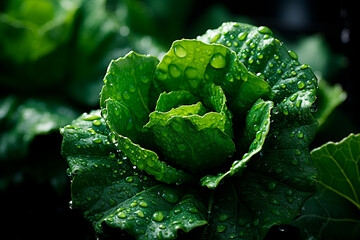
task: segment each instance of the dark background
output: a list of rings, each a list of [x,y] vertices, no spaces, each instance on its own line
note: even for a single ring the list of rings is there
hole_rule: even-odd
[[[332,129],[320,133],[313,143],[314,148],[330,140],[338,141],[352,132],[360,132],[360,125],[357,119],[360,99],[356,62],[359,53],[354,34],[354,21],[357,17],[355,1],[328,1],[294,0],[252,1],[239,1],[227,0],[223,1],[207,0],[201,0],[196,2],[184,18],[180,32],[164,32],[163,43],[170,45],[173,40],[184,38],[192,38],[203,33],[209,28],[216,28],[224,21],[237,20],[241,17],[248,18],[256,25],[265,25],[269,27],[279,36],[283,37],[285,41],[294,41],[301,36],[319,33],[323,35],[333,51],[347,57],[348,61],[347,67],[327,80],[332,83],[340,83],[348,95],[347,99],[336,111],[331,118],[326,129]],[[56,132],[49,135],[36,137],[31,144],[29,154],[25,162],[8,163],[7,170],[14,173],[13,178],[6,191],[0,193],[0,203],[1,235],[3,239],[95,239],[94,231],[89,223],[84,220],[80,211],[69,209],[70,193],[70,182],[66,174],[67,165],[65,160],[60,155],[61,136]],[[221,9],[231,14],[217,15],[213,16],[211,20],[204,22],[200,25],[197,20],[212,13],[212,9]],[[79,105],[80,111],[90,111],[93,107]],[[281,233],[277,232],[269,238],[285,236],[291,233]],[[55,180],[50,175],[54,173],[64,176]],[[5,2],[1,2],[0,9],[3,9]],[[25,170],[31,165],[31,171]],[[0,93],[6,91],[2,89]],[[42,178],[38,178],[40,174]]]

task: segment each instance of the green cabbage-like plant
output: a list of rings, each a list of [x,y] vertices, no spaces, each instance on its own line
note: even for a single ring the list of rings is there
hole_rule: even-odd
[[[308,65],[299,63],[296,53],[286,48],[274,35],[268,27],[229,22],[214,30],[210,30],[196,39],[175,41],[162,59],[130,52],[125,56],[111,62],[106,73],[100,97],[100,109],[85,113],[60,130],[63,136],[62,153],[69,163],[69,174],[72,178],[72,207],[81,210],[100,236],[108,234],[130,235],[137,239],[174,239],[185,233],[205,239],[263,239],[272,226],[291,223],[299,213],[304,203],[315,191],[316,169],[312,162],[309,147],[315,133],[317,122],[312,114],[316,97],[317,79]]]

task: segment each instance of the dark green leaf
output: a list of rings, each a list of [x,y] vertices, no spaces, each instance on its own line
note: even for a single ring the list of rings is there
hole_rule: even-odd
[[[269,177],[249,171],[244,171],[241,177],[232,177],[226,184],[221,187],[216,188],[210,210],[210,217],[209,226],[206,232],[206,239],[263,239],[271,226],[290,223],[294,217],[299,214],[299,206],[302,206],[306,198],[310,196],[310,193],[299,191],[294,187],[291,187],[281,182]]]
[[[191,105],[183,105],[177,108],[174,108],[167,112],[162,112],[156,111],[151,113],[149,122],[144,127],[152,133],[156,144],[164,155],[168,157],[168,161],[181,168],[193,172],[205,171],[221,165],[235,150],[235,146],[231,138],[232,134],[231,113],[227,116],[226,98],[221,88],[212,84],[207,84],[200,95],[204,95],[204,102],[216,112],[208,112],[201,102]],[[162,101],[161,94],[158,103]]]
[[[199,99],[194,96],[188,91],[183,91],[179,90],[181,91],[172,91],[168,93],[165,92],[161,93],[156,104],[156,105],[155,111],[162,112],[167,112],[171,110],[173,108],[177,108],[181,106],[182,105],[190,105],[199,102]]]
[[[171,48],[157,67],[155,74],[155,81],[158,91],[189,90],[194,96],[199,96],[202,89],[206,83],[212,82],[222,87],[228,98],[230,107],[236,108],[232,111],[245,111],[260,97],[265,96],[269,97],[271,93],[271,89],[267,83],[251,73],[246,68],[237,58],[235,52],[221,45],[209,44],[194,40],[182,40],[174,42]]]
[[[108,141],[108,130],[98,110],[81,116],[71,124],[61,129],[64,140],[62,146],[62,154],[66,157],[70,167],[69,173],[72,177],[72,207],[82,209],[84,216],[93,224],[97,233],[102,234],[104,230],[104,224],[124,230],[129,234],[139,239],[152,239],[156,238],[171,239],[175,238],[179,229],[187,232],[194,228],[207,224],[205,217],[206,209],[191,191],[176,187],[161,185],[133,165],[125,155],[118,151],[116,146]],[[182,219],[189,219],[184,223]]]
[[[347,93],[342,89],[341,85],[337,84],[333,86],[332,86],[328,83],[327,83],[325,79],[320,79],[319,84],[317,107],[316,111],[314,115],[319,123],[319,127],[321,127],[326,121],[335,108],[345,101],[347,97]]]
[[[270,126],[270,113],[273,106],[273,102],[269,101],[266,102],[260,99],[259,99],[248,112],[246,120],[246,126],[244,132],[244,136],[242,137],[241,144],[242,144],[241,149],[243,149],[248,146],[248,152],[244,154],[241,160],[237,160],[233,162],[229,170],[225,173],[220,173],[215,176],[206,176],[201,179],[201,184],[210,188],[216,188],[220,184],[221,180],[227,176],[231,176],[237,173],[241,173],[245,168],[247,163],[253,156],[261,151],[266,137],[269,132]]]
[[[110,65],[104,79],[105,84],[101,92],[100,106],[103,108],[109,107],[111,108],[105,115],[110,124],[112,130],[121,135],[127,136],[134,140],[138,140],[139,136],[139,132],[148,120],[148,115],[154,107],[156,99],[151,99],[151,90],[153,74],[155,70],[155,67],[158,62],[157,58],[149,56],[140,55],[133,52],[131,52],[124,57],[110,63]],[[112,99],[111,104],[106,104],[108,99]],[[130,133],[130,135],[125,135]]]
[[[231,23],[225,23],[217,29],[213,30],[209,30],[202,36],[197,38],[205,42],[221,43],[236,52],[238,58],[246,67],[249,71],[266,80],[273,90],[273,101],[285,117],[289,115],[298,118],[300,109],[304,111],[301,115],[302,118],[309,118],[310,109],[316,98],[316,92],[317,84],[316,77],[307,64],[299,64],[297,54],[293,51],[286,49],[280,41],[272,36],[273,35],[270,29],[264,26],[258,27],[246,24],[230,22]]]
[[[330,142],[312,151],[311,155],[315,163],[319,170],[318,183],[333,192],[346,199],[360,209],[360,139],[359,135],[354,135],[352,134],[339,143],[334,143]]]
[[[149,174],[154,176],[158,180],[169,184],[172,183],[180,184],[184,182],[187,182],[193,179],[193,177],[181,170],[175,168],[160,160],[158,155],[154,152],[150,150],[144,148],[139,145],[132,142],[129,138],[119,135],[115,134],[117,145],[117,149],[123,152],[123,153],[129,160],[133,165],[140,169],[145,171]]]
[[[316,195],[308,200],[305,204],[300,217],[294,221],[293,225],[298,226],[306,238],[326,239],[359,239],[360,235],[360,206],[359,202],[360,190],[360,166],[359,162],[360,156],[360,135],[351,134],[340,142],[336,143],[330,142],[312,151],[311,155],[315,163],[319,170],[318,183],[318,191]]]
[[[99,222],[99,226],[103,222],[114,228],[120,228],[127,231],[137,239],[173,239],[177,238],[179,229],[187,233],[193,229],[207,224],[206,217],[206,208],[198,199],[194,194],[188,193],[190,191],[170,186],[162,185],[158,185],[154,187],[143,191],[128,199],[109,211],[105,217]]]

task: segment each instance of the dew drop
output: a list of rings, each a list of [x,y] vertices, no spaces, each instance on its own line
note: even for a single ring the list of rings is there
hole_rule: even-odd
[[[140,210],[136,210],[138,211],[135,211],[135,214],[139,217],[143,218],[144,217],[144,213]]]
[[[176,56],[182,58],[186,56],[187,52],[186,49],[181,45],[179,44],[174,47],[174,51]]]
[[[219,224],[216,229],[217,229],[217,232],[221,233],[225,231],[227,227],[227,226],[223,224]]]
[[[145,84],[149,83],[150,79],[148,76],[142,76],[141,78],[140,76],[140,81]]]
[[[273,33],[268,27],[264,26],[260,26],[258,29],[258,32],[261,33],[271,35],[273,35]]]
[[[295,166],[298,165],[299,162],[298,159],[294,158],[291,160],[291,164]]]
[[[276,186],[276,183],[274,182],[270,182],[267,187],[269,191],[271,191],[275,190]]]
[[[120,212],[118,215],[118,217],[123,219],[127,217],[127,216],[124,212]]]
[[[96,126],[100,126],[101,125],[101,121],[99,120],[93,120],[92,124]]]
[[[262,133],[261,131],[257,131],[256,134],[256,139],[259,141],[261,139]]]
[[[125,100],[129,100],[130,99],[130,95],[128,91],[124,91],[122,94],[122,96]]]
[[[125,178],[125,181],[129,183],[133,181],[133,177],[131,176],[129,176]]]
[[[136,85],[135,87],[132,83],[129,87],[129,91],[132,93],[134,93],[136,90]]]
[[[210,65],[215,68],[218,69],[224,68],[226,65],[226,60],[224,56],[220,53],[215,53],[217,54],[214,54],[210,61]]]
[[[276,115],[277,114],[279,113],[279,109],[276,107],[275,106],[272,110],[272,113]]]
[[[139,204],[140,207],[145,207],[143,208],[148,207],[148,205],[145,201],[141,201]]]
[[[177,203],[179,201],[179,197],[177,193],[174,191],[170,189],[167,189],[163,192],[162,197],[165,201],[166,201],[170,203]]]
[[[243,32],[238,35],[238,40],[241,41],[242,41],[247,37],[248,33],[247,32]]]
[[[288,109],[286,108],[288,107],[284,107],[283,112],[284,115],[288,115],[289,113]]]
[[[300,68],[302,70],[307,69],[309,66],[306,64],[302,64]]]
[[[304,133],[301,131],[300,131],[297,133],[297,137],[301,139],[302,137],[303,139]]]
[[[290,57],[294,60],[297,60],[298,58],[298,57],[297,53],[291,50],[288,50],[288,53]]]
[[[198,70],[195,68],[191,67],[187,67],[185,70],[185,76],[190,79],[192,79],[196,77],[198,73]]]
[[[97,144],[102,143],[102,139],[100,138],[94,138],[92,141],[95,143],[99,143]]]
[[[197,209],[193,207],[192,207],[188,209],[188,212],[191,213],[195,214],[198,213],[198,209]]]
[[[180,77],[182,72],[181,71],[176,65],[172,64],[171,63],[168,67],[169,71],[171,77],[176,78]]]
[[[223,213],[223,214],[220,215],[218,219],[218,221],[223,222],[224,222],[229,219],[229,215]]]
[[[146,161],[148,165],[148,166],[153,167],[155,164],[155,160],[152,158],[147,158]]]
[[[297,83],[298,90],[299,88],[300,90],[304,88],[306,84],[304,82],[300,81]]]
[[[160,211],[156,211],[153,215],[153,220],[157,222],[161,222],[164,218],[164,216],[162,212]]]
[[[286,196],[290,196],[288,197],[292,196],[293,192],[291,189],[289,189],[285,191]]]
[[[271,199],[270,202],[272,205],[279,206],[280,204],[280,202],[279,201],[275,199]]]
[[[210,41],[210,43],[214,43],[221,37],[221,33],[219,33],[215,35]]]

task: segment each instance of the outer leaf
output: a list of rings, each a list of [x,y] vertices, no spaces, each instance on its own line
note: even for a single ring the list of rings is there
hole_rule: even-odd
[[[319,123],[319,126],[322,126],[327,119],[337,106],[344,102],[347,97],[347,93],[342,89],[341,85],[337,84],[333,86],[332,86],[328,83],[327,83],[325,79],[320,79],[319,84],[318,99],[317,106],[317,110],[314,115]]]
[[[117,143],[117,149],[123,152],[126,157],[128,157],[130,162],[138,168],[145,171],[149,174],[154,176],[158,180],[169,184],[173,183],[180,184],[184,182],[188,182],[194,178],[190,175],[181,170],[175,168],[160,160],[158,155],[154,152],[150,150],[143,148],[139,145],[132,142],[129,138],[119,135],[115,134],[116,139]]]
[[[138,139],[139,130],[141,130],[143,125],[147,122],[148,116],[156,101],[151,99],[150,92],[155,67],[158,62],[157,58],[149,56],[144,56],[131,52],[124,57],[110,63],[107,73],[104,78],[104,86],[101,93],[100,106],[103,108],[110,105],[106,105],[106,101],[110,99],[114,100],[110,106],[114,107],[109,111],[114,111],[115,115],[113,112],[105,114],[108,117],[112,117],[115,122],[112,125],[114,131],[121,135],[127,136],[134,140]],[[130,121],[132,126],[128,127]],[[117,121],[114,117],[116,115]],[[126,121],[128,124],[124,124]]]
[[[331,191],[346,199],[356,206],[360,211],[360,135],[351,135],[338,143],[328,143],[312,151],[311,154],[319,170],[318,183]]]
[[[157,67],[155,75],[155,81],[157,88],[161,91],[188,90],[196,96],[199,96],[201,90],[206,83],[212,82],[222,87],[229,100],[230,106],[236,111],[244,111],[251,107],[252,103],[256,101],[259,97],[265,96],[269,97],[271,93],[271,89],[266,82],[260,79],[248,71],[242,63],[238,61],[235,53],[229,49],[221,45],[209,44],[194,40],[185,40],[175,41],[169,51],[164,57]]]
[[[253,156],[257,158],[249,162],[241,178],[244,183],[241,188],[247,191],[242,193],[241,199],[249,197],[245,204],[250,210],[253,219],[257,219],[257,214],[267,208],[266,204],[256,200],[255,193],[261,194],[259,184],[251,184],[255,181],[272,182],[271,186],[281,184],[283,188],[282,192],[289,190],[298,196],[297,204],[285,201],[281,202],[282,209],[292,209],[277,216],[278,211],[269,221],[260,221],[249,229],[256,231],[260,228],[260,234],[254,238],[262,238],[269,228],[273,225],[287,223],[300,213],[300,206],[314,190],[314,178],[316,174],[316,170],[311,160],[309,146],[313,138],[317,124],[312,115],[312,107],[315,101],[317,84],[316,77],[308,66],[298,62],[296,53],[285,48],[280,41],[273,37],[271,30],[266,27],[255,27],[247,24],[233,23],[225,23],[216,30],[208,30],[205,35],[198,37],[198,39],[207,42],[220,43],[226,45],[236,52],[238,58],[249,70],[266,81],[272,87],[274,107],[272,111],[272,121],[270,130],[262,150],[259,155]],[[269,193],[266,197],[271,200],[273,194]],[[256,180],[251,177],[244,176],[256,176]]]
[[[148,177],[141,171],[134,167],[124,155],[118,151],[115,145],[110,143],[107,139],[109,131],[100,115],[100,111],[94,111],[89,114],[84,114],[71,125],[64,127],[61,131],[64,137],[62,148],[62,154],[66,157],[70,167],[69,172],[72,176],[72,207],[81,209],[88,220],[92,222],[98,234],[102,234],[106,225],[124,230],[138,239],[153,239],[157,238],[174,239],[179,229],[187,232],[196,227],[206,224],[204,207],[194,194],[183,189],[162,185]],[[180,220],[189,218],[189,221],[184,222]]]
[[[250,171],[244,171],[241,177],[233,177],[225,184],[215,190],[214,197],[209,209],[210,215],[210,220],[208,230],[207,228],[205,239],[210,239],[214,240],[221,239],[263,239],[270,227],[274,225],[290,223],[297,214],[298,216],[299,208],[310,194],[296,189],[273,179]]]
[[[360,135],[351,134],[340,142],[336,143],[330,142],[312,151],[311,153],[315,163],[319,170],[318,185],[318,191],[316,195],[308,200],[305,204],[301,216],[292,224],[300,228],[306,238],[327,239],[338,239],[342,238],[351,239],[359,239],[360,235],[359,187],[360,183],[360,162]]]
[[[64,138],[62,145],[62,155],[67,158],[70,167],[69,171],[73,178],[72,185],[72,199],[73,207],[83,210],[87,219],[95,224],[104,216],[104,212],[139,192],[153,186],[157,183],[142,175],[137,169],[133,169],[131,163],[122,154],[117,152],[115,146],[108,141],[108,135],[109,131],[100,115],[100,111],[94,111],[89,114],[84,114],[74,121],[72,125],[66,126],[60,130]],[[101,231],[98,227],[96,231]]]
[[[237,173],[241,173],[246,166],[247,163],[253,156],[261,151],[267,135],[269,131],[270,127],[270,113],[273,106],[273,102],[269,101],[266,102],[260,99],[259,99],[248,112],[246,120],[246,126],[244,131],[244,135],[241,142],[245,146],[241,146],[241,148],[248,146],[248,152],[244,154],[241,160],[234,161],[231,167],[228,171],[224,173],[220,173],[215,176],[206,176],[201,179],[201,184],[210,188],[216,188],[225,177],[233,175]]]
[[[206,213],[206,208],[193,194],[189,194],[183,189],[176,188],[172,186],[159,185],[141,192],[128,200],[123,202],[109,212],[107,217],[102,220],[107,225],[116,228],[120,228],[126,230],[137,239],[173,239],[177,238],[178,232],[180,230],[187,232],[193,229],[207,224],[205,219]]]
[[[250,71],[266,80],[273,90],[273,100],[279,110],[285,117],[289,115],[298,118],[300,108],[304,111],[300,116],[306,120],[308,120],[312,104],[315,102],[317,84],[316,77],[308,65],[298,63],[297,53],[285,48],[279,40],[273,37],[270,29],[263,26],[257,27],[250,25],[230,22],[224,24],[217,29],[213,30],[209,30],[202,36],[198,37],[199,40],[206,42],[220,43],[235,51],[239,59]]]

